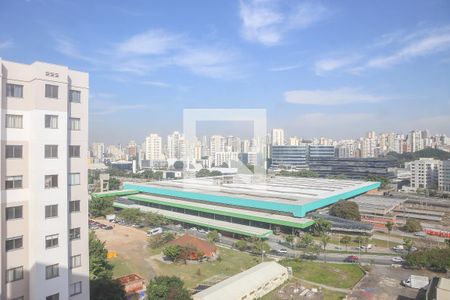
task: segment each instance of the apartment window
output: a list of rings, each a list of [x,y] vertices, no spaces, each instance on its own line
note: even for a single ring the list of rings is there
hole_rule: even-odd
[[[69,157],[73,157],[72,158],[76,157],[80,157],[80,146],[78,145],[70,145],[69,148]]]
[[[7,239],[6,239],[5,243],[5,247],[6,251],[14,250],[15,249],[19,249],[23,247],[23,236],[19,236],[21,237],[15,237]]]
[[[45,247],[46,249],[51,248],[57,247],[59,244],[59,235],[57,234],[52,234],[54,235],[49,235],[45,237]]]
[[[59,276],[59,264],[55,264],[47,266],[46,267],[46,280],[51,279]]]
[[[80,239],[80,229],[79,227],[77,228],[70,229],[69,235],[69,239],[71,240]]]
[[[58,187],[58,175],[45,175],[45,188],[54,188]]]
[[[58,128],[58,116],[56,115],[45,115],[45,128],[56,129]]]
[[[45,97],[48,98],[58,98],[58,86],[54,85],[45,84]]]
[[[80,210],[80,200],[73,200],[75,201],[70,201],[69,204],[69,212],[79,212]]]
[[[6,281],[7,283],[17,281],[23,279],[23,266],[19,266],[21,267],[17,267],[6,270]]]
[[[23,176],[19,175],[21,176],[7,176],[6,179],[5,188],[8,189],[17,189],[22,188]]]
[[[70,284],[70,288],[69,290],[70,296],[73,296],[81,293],[82,291],[82,282],[80,281],[78,282],[77,282]]]
[[[76,268],[81,266],[81,255],[74,255],[76,256],[71,256],[70,267],[71,269]]]
[[[23,117],[22,115],[6,114],[6,128],[19,128],[19,129],[23,128]]]
[[[7,207],[6,210],[6,220],[19,219],[21,219],[23,216],[23,206],[15,206],[11,207]]]
[[[45,145],[45,158],[57,158],[58,156],[58,145]]]
[[[57,217],[58,215],[58,205],[56,204],[52,205],[46,205],[45,208],[45,218],[50,218]]]
[[[6,145],[5,154],[6,152],[6,157],[7,159],[12,158],[22,158],[23,152],[23,146],[21,145]]]
[[[46,300],[59,300],[59,293],[55,294],[54,294],[46,297]]]
[[[80,129],[80,118],[70,118],[69,128],[70,130],[79,131]]]
[[[6,85],[7,91],[7,97],[23,98],[23,85],[12,84],[8,84]]]
[[[70,173],[69,176],[69,185],[80,185],[80,173]]]
[[[69,90],[69,101],[71,102],[80,103],[81,93],[80,91],[74,90]]]

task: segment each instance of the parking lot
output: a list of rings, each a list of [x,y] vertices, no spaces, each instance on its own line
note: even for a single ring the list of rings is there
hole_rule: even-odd
[[[416,296],[419,290],[402,286],[400,282],[412,275],[419,275],[428,276],[430,279],[435,276],[438,276],[439,274],[424,270],[413,270],[405,269],[401,267],[397,267],[373,265],[371,271],[354,288],[349,299],[364,299],[375,300],[400,299],[404,300],[411,299],[416,299]]]

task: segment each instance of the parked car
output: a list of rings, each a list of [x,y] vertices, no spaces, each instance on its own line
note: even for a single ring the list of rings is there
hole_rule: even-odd
[[[302,258],[306,259],[310,259],[312,260],[317,259],[317,255],[314,253],[306,252],[308,253],[304,253],[302,256]]]
[[[279,249],[277,250],[278,254],[283,254],[283,255],[288,253],[288,250],[283,248],[281,249]]]
[[[404,250],[404,246],[402,245],[396,245],[398,246],[394,246],[392,249],[397,252],[400,252]]]
[[[356,263],[360,260],[359,259],[358,257],[354,255],[349,255],[351,256],[347,256],[344,260],[344,262]]]
[[[158,228],[155,228],[148,230],[147,235],[150,236],[151,236],[163,233],[163,229],[160,227],[156,227]]]
[[[420,237],[425,237],[428,235],[424,232],[420,231],[421,232],[415,232],[414,235]]]
[[[198,232],[203,233],[207,233],[207,231],[203,229],[199,229]]]
[[[190,230],[193,231],[197,231],[197,228],[195,227],[191,227]]]
[[[395,263],[403,263],[404,261],[405,260],[401,257],[392,257],[391,261]]]

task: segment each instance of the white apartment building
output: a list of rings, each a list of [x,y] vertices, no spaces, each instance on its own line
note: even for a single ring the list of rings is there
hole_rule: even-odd
[[[431,158],[419,158],[421,159],[411,162],[410,161],[411,175],[410,184],[411,188],[416,189],[437,189],[439,184],[439,174],[441,170],[442,166],[442,161]]]
[[[36,62],[29,65],[0,60],[1,130],[1,190],[0,237],[1,241],[0,280],[1,299],[48,300],[68,299],[73,300],[89,299],[88,204],[87,172],[88,166],[88,107],[89,79],[87,73],[71,70],[65,66]]]
[[[272,137],[271,135],[272,140],[271,141],[273,146],[285,145],[285,139],[284,130],[282,129],[272,129]]]
[[[172,135],[168,135],[167,142],[167,153],[168,159],[178,159],[178,160],[182,159],[185,155],[185,142],[183,134],[181,134],[177,131],[175,131]]]
[[[215,153],[218,152],[224,152],[225,150],[225,143],[226,141],[224,137],[219,135],[212,135],[210,139],[210,148],[209,146],[210,151],[210,155],[213,159],[215,157]]]
[[[239,153],[237,152],[216,152],[214,158],[214,166],[217,167],[221,167],[223,163],[227,164],[228,167],[230,167],[236,163],[239,159]]]
[[[103,143],[93,143],[92,146],[92,157],[98,162],[103,162],[105,151],[105,144]]]
[[[162,160],[162,141],[161,137],[157,134],[152,133],[146,138],[145,143],[145,147],[146,159],[151,161],[155,161]]]
[[[440,170],[438,183],[439,191],[446,192],[450,192],[450,160],[446,160],[442,162],[442,167]]]

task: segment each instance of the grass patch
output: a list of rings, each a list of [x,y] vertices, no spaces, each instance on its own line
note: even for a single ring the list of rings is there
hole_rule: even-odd
[[[205,280],[218,275],[223,275],[230,276],[236,274],[254,266],[260,262],[259,257],[252,256],[246,253],[224,248],[220,248],[220,255],[221,259],[213,262],[207,262],[195,264],[183,264],[185,263],[168,264],[158,261],[154,261],[156,269],[155,270],[158,275],[177,276],[181,278],[184,281],[187,288],[193,288]]]
[[[365,275],[358,265],[354,264],[344,264],[328,263],[292,260],[283,260],[279,262],[283,265],[291,267],[295,277],[317,283],[339,288],[351,288]]]
[[[117,257],[110,260],[110,261],[114,268],[113,271],[113,277],[115,278],[127,275],[133,273],[137,272],[136,271],[130,264],[130,262],[125,260],[120,257]]]

